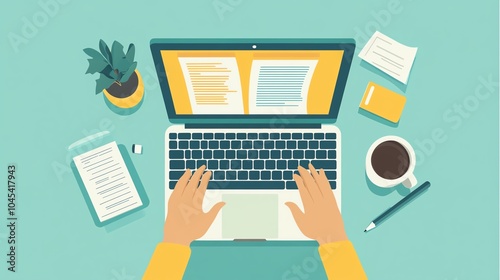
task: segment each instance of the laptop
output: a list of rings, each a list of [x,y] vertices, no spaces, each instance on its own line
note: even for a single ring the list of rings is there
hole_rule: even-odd
[[[297,226],[285,202],[290,201],[302,206],[299,193],[292,177],[299,165],[308,168],[309,163],[325,170],[340,209],[341,205],[341,132],[334,124],[338,115],[356,43],[351,39],[153,39],[150,45],[168,117],[172,125],[165,131],[165,202],[169,199],[177,181],[187,167],[193,170],[203,165],[213,172],[203,205],[205,212],[220,200],[227,203],[201,240],[307,240]],[[165,205],[165,217],[169,208]]]

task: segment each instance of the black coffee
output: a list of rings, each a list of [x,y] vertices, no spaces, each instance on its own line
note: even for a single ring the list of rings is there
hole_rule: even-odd
[[[395,141],[387,141],[378,145],[375,149],[372,155],[371,159],[371,163],[374,170],[380,177],[387,179],[395,179],[399,178],[406,173],[409,167],[410,160],[409,155],[406,149],[399,143]]]

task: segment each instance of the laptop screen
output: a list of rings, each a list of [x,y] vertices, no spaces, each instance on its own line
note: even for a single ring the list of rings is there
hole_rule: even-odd
[[[168,95],[166,99],[167,109],[173,109],[174,113],[168,115],[182,118],[196,116],[224,118],[266,117],[280,115],[298,118],[312,116],[327,118],[332,117],[336,118],[346,81],[352,55],[346,55],[346,48],[338,44],[329,44],[330,48],[306,49],[285,49],[287,45],[283,43],[283,49],[273,49],[263,44],[249,44],[247,49],[215,49],[211,48],[199,49],[162,48],[158,50],[160,66],[159,76],[163,93]]]

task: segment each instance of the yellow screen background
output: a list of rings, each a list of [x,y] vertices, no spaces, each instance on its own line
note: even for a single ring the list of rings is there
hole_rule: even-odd
[[[307,114],[328,114],[333,97],[335,86],[337,82],[341,62],[344,50],[299,51],[254,51],[250,50],[236,51],[192,51],[162,50],[161,54],[172,96],[175,109],[177,114],[192,114],[192,110],[184,77],[178,57],[235,57],[238,65],[242,90],[244,111],[245,115],[249,113],[249,84],[252,62],[254,59],[269,60],[298,60],[317,59],[318,61],[309,88],[307,104]]]

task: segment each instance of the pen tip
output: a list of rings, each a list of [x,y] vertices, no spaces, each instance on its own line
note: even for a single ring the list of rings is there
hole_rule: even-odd
[[[364,231],[365,232],[367,232],[366,228]]]

